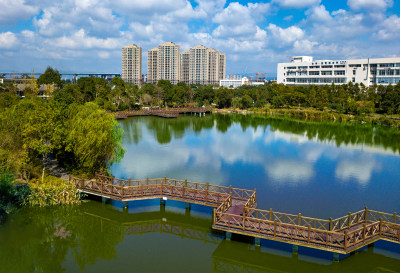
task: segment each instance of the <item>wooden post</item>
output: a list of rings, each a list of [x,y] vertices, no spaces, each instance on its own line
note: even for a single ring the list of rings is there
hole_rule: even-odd
[[[207,181],[206,185],[205,200],[206,203],[208,199],[208,194],[209,184]]]
[[[123,198],[123,187],[121,184],[120,189],[120,194],[122,200]]]
[[[351,225],[351,214],[349,211],[348,216],[348,226],[350,229]]]
[[[298,216],[298,225],[301,226],[301,213],[299,213]]]
[[[243,206],[243,231],[245,231],[245,223],[246,219],[245,206]]]
[[[185,193],[187,186],[187,179],[185,179],[185,185],[183,189],[182,196],[182,198],[185,194]]]
[[[348,242],[348,233],[346,229],[344,232],[344,250],[348,249],[347,248]]]
[[[396,220],[397,216],[396,212],[394,212],[393,217],[393,223],[396,224]]]
[[[381,235],[382,234],[383,222],[382,218],[379,218],[379,235]]]
[[[271,207],[270,209],[270,219],[268,220],[272,221],[273,212]]]
[[[216,210],[214,207],[213,212],[213,224],[216,224]]]
[[[365,207],[364,214],[364,223],[367,223],[368,219],[368,209],[369,208]]]
[[[307,242],[310,243],[311,231],[311,227],[312,226],[308,225],[308,237]]]
[[[277,227],[277,220],[275,220],[274,223],[274,237],[276,237]]]
[[[331,216],[329,219],[329,231],[332,231],[333,227],[333,224]]]
[[[365,241],[366,233],[366,226],[367,225],[363,224],[363,231],[362,235],[363,241]]]
[[[232,195],[232,186],[230,184],[229,189],[229,195],[233,196]]]

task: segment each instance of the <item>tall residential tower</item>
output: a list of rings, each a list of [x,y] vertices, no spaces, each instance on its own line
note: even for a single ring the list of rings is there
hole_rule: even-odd
[[[158,79],[157,77],[158,75],[158,48],[154,48],[152,49],[147,51],[147,82],[150,83],[156,84]]]
[[[127,45],[122,48],[122,79],[126,82],[133,83],[139,85],[141,84],[142,74],[142,48],[134,44]]]
[[[158,75],[157,79],[159,80],[163,79],[164,80],[169,80],[173,84],[177,84],[180,80],[180,49],[179,45],[177,45],[171,42],[167,42],[158,46],[158,58],[157,71]]]

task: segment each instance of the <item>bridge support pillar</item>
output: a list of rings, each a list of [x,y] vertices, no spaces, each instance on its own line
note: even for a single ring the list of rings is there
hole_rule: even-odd
[[[340,258],[340,254],[338,253],[333,253],[333,262],[339,262]]]
[[[260,247],[261,245],[261,238],[255,237],[254,238],[254,242],[256,247]]]
[[[108,202],[108,198],[106,197],[102,197],[102,203],[105,204]]]
[[[232,233],[227,231],[225,235],[227,236],[225,236],[226,240],[231,240],[232,234]]]
[[[123,210],[128,210],[128,201],[123,201],[122,204]]]
[[[298,245],[292,245],[292,256],[298,256]]]
[[[187,202],[186,201],[185,208],[186,210],[190,211],[191,209],[191,203]]]

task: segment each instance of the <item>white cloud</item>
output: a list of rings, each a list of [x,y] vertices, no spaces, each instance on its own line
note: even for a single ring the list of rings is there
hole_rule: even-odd
[[[94,37],[91,37],[86,34],[84,29],[80,29],[71,36],[64,36],[59,38],[48,40],[51,45],[62,48],[72,48],[70,49],[78,48],[76,49],[85,48],[93,48],[114,49],[122,46],[118,39],[110,38],[102,39]]]
[[[0,48],[3,49],[10,49],[16,46],[18,42],[17,36],[14,33],[10,32],[3,32],[5,33],[0,33]]]
[[[350,8],[357,11],[362,9],[374,11],[380,10],[384,10],[393,5],[393,1],[391,0],[348,0],[347,3]]]
[[[273,0],[273,2],[278,4],[282,7],[289,8],[303,8],[315,5],[317,5],[322,1],[320,0]]]
[[[31,18],[31,17],[39,12],[39,8],[36,6],[27,5],[25,0],[2,0],[0,3],[1,6],[0,11],[0,24],[9,24],[14,23],[19,20],[26,20]]]
[[[379,30],[373,35],[374,39],[381,41],[390,41],[397,42],[400,38],[400,18],[396,15],[392,15],[383,22]]]
[[[272,38],[272,44],[278,47],[283,47],[292,45],[295,41],[302,39],[305,35],[304,31],[300,28],[296,26],[292,26],[287,28],[283,28],[279,27],[274,24],[269,24],[267,28]]]
[[[316,6],[306,12],[307,15],[309,15],[309,18],[314,21],[321,22],[328,22],[332,20],[332,18],[330,14],[326,9],[324,5],[318,5],[320,6]]]

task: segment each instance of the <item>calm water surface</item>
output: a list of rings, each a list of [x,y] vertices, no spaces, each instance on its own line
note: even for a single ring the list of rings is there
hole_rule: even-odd
[[[110,167],[114,176],[134,179],[168,177],[257,190],[258,207],[322,218],[337,217],[364,207],[390,212],[400,211],[400,158],[399,154],[400,134],[393,130],[363,126],[320,123],[315,124],[253,116],[238,116],[210,115],[203,117],[187,116],[177,119],[166,119],[150,117],[133,118],[119,122],[125,131],[124,142],[127,152],[121,162]],[[246,272],[400,272],[400,246],[382,241],[336,263],[332,263],[332,254],[300,247],[297,255],[292,254],[291,245],[262,240],[262,248],[255,248],[250,238],[235,236],[232,241],[225,241],[223,234],[211,231],[211,208],[193,205],[191,211],[185,211],[185,204],[168,200],[165,208],[159,206],[159,200],[130,202],[128,211],[123,211],[120,202],[103,204],[93,197],[82,205],[46,208],[25,208],[10,216],[4,224],[0,225],[0,272]]]

